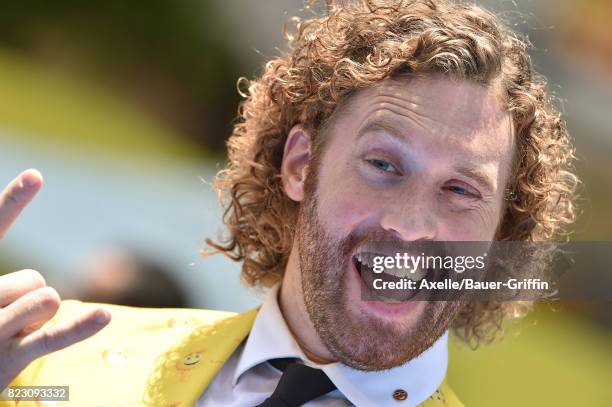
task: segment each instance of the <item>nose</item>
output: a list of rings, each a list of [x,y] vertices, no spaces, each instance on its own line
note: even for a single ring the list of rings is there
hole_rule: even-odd
[[[385,230],[401,240],[409,242],[414,241],[431,240],[435,240],[437,236],[437,223],[433,209],[433,205],[425,203],[419,204],[415,204],[397,203],[387,208],[382,215],[380,222],[380,226]]]

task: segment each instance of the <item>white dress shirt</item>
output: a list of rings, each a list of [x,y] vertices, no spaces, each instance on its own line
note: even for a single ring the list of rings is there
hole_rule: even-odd
[[[291,334],[280,311],[277,298],[280,285],[276,285],[269,292],[256,318],[252,329],[246,341],[235,351],[204,392],[196,404],[197,407],[222,407],[238,406],[242,407],[255,406],[264,401],[274,390],[282,373],[266,362],[271,359],[288,357],[302,359],[306,365],[322,369],[339,389],[305,404],[306,407],[338,406],[354,405],[359,406],[377,406],[410,407],[418,405],[435,392],[445,377],[448,361],[447,332],[427,350],[417,357],[398,367],[382,371],[365,372],[353,369],[341,363],[334,363],[319,365],[308,360]],[[404,401],[394,400],[393,393],[398,389],[405,390],[408,396]]]

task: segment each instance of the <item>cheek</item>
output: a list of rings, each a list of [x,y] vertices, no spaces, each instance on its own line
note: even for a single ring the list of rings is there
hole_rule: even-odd
[[[329,234],[336,238],[343,238],[355,230],[359,224],[376,212],[378,206],[376,201],[352,172],[347,167],[345,171],[338,171],[340,168],[330,168],[337,171],[322,172],[319,177],[318,194],[318,214]]]
[[[438,231],[439,231],[438,239],[444,241],[488,241],[493,240],[498,224],[499,214],[498,210],[489,207],[462,213],[451,213],[440,219]]]

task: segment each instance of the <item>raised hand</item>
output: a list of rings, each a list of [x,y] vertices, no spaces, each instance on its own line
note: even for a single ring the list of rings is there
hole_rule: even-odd
[[[60,297],[54,289],[47,286],[41,274],[32,270],[24,270],[0,276],[0,391],[6,387],[23,369],[35,359],[83,340],[93,335],[107,325],[110,320],[110,314],[102,309],[93,310],[71,321],[50,327],[43,325],[55,315],[60,305]],[[0,239],[5,236],[9,228],[25,207],[42,187],[43,179],[37,170],[27,170],[17,177],[0,194]]]

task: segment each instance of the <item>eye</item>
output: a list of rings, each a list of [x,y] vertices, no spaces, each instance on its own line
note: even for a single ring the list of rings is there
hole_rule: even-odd
[[[457,186],[452,186],[448,188],[448,190],[454,193],[461,195],[470,195],[470,193],[464,188]]]
[[[445,189],[453,194],[467,197],[476,198],[480,197],[480,195],[477,191],[472,188],[466,186],[458,185],[450,185],[445,188]]]
[[[382,159],[368,159],[367,162],[369,163],[378,170],[381,171],[394,174],[398,174],[399,175],[400,173],[394,165],[387,161]]]

